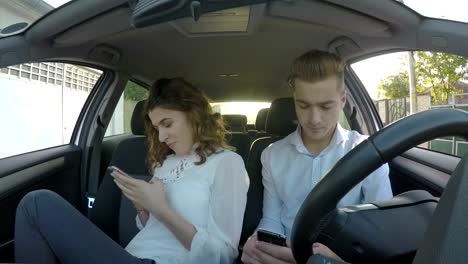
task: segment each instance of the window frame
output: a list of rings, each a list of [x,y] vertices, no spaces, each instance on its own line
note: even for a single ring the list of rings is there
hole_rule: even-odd
[[[7,72],[2,71],[0,74],[9,78],[16,78],[18,80],[26,80],[33,84],[36,82],[41,82],[41,78],[45,78],[45,81],[42,81],[43,84],[48,85],[50,84],[62,86],[62,89],[67,87],[58,80],[56,80],[58,74],[63,72],[63,70],[67,64],[75,67],[85,67],[93,69],[95,71],[101,71],[100,76],[102,77],[107,74],[108,71],[102,67],[95,65],[85,63],[66,60],[45,60],[43,61],[31,61],[20,63],[22,64],[8,65],[1,68],[3,69],[7,69]],[[15,156],[22,155],[39,151],[77,144],[74,144],[76,136],[75,135],[78,128],[78,124],[81,123],[83,109],[86,108],[93,95],[93,93],[97,88],[99,81],[99,79],[92,88],[97,87],[94,89],[90,89],[88,94],[80,110],[80,113],[77,117],[70,136],[69,141],[64,141],[63,144],[53,145],[37,148],[39,149],[34,149],[1,158],[7,158]],[[50,76],[49,68],[51,67],[55,68],[54,77]],[[18,76],[10,74],[11,70],[14,70],[18,71]],[[45,70],[46,74],[41,76],[40,72],[41,70]],[[27,78],[22,74],[25,73],[29,74]],[[61,74],[60,76],[65,80],[65,75]]]
[[[437,51],[417,49],[391,49],[389,50],[379,51],[360,56],[351,60],[347,61],[347,64],[345,72],[345,81],[347,75],[354,84],[356,89],[365,97],[366,105],[368,106],[364,107],[369,110],[367,114],[369,116],[375,121],[373,126],[370,118],[365,124],[370,127],[375,129],[374,133],[379,130],[385,128],[381,117],[376,107],[365,86],[362,82],[357,73],[352,69],[352,64],[363,61],[367,59],[373,58],[379,56],[401,52],[415,52],[419,51],[434,52],[450,54],[457,55],[449,52],[441,51]],[[429,148],[429,147],[416,146],[416,148],[429,151],[440,154],[460,158],[460,156],[453,154]],[[371,135],[370,131],[368,135]]]

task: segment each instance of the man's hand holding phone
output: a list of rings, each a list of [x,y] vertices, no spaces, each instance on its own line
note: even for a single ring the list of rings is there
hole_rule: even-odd
[[[280,246],[285,247],[287,246],[286,241],[286,237],[283,235],[268,231],[269,230],[259,229],[257,232],[257,240]]]
[[[256,235],[254,235],[248,239],[243,248],[243,252],[241,260],[246,264],[257,264],[266,263],[281,264],[296,263],[292,254],[291,248],[289,243],[284,236],[265,230],[258,230]]]
[[[290,241],[286,239],[283,235],[278,234],[265,230],[259,229],[256,235],[251,236],[244,245],[241,259],[244,264],[255,264],[270,263],[277,264],[296,263],[291,250]],[[319,254],[326,258],[336,261],[332,263],[345,263],[342,259],[326,246],[320,243],[313,243],[312,250],[313,254]]]

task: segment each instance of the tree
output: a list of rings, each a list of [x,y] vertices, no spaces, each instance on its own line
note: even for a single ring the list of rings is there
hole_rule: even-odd
[[[468,59],[460,56],[443,53],[429,52],[420,51],[415,53],[414,63],[416,75],[416,87],[419,92],[424,90],[430,87],[432,99],[435,104],[446,103],[450,95],[459,92],[455,87],[455,83],[468,78]],[[379,93],[390,99],[409,96],[409,86],[408,75],[406,71],[402,71],[396,75],[390,76],[381,81],[378,88]],[[402,66],[407,66],[403,64]]]
[[[459,93],[460,91],[455,88],[455,83],[468,78],[468,59],[460,56],[443,53],[429,52],[416,52],[415,62],[415,66],[418,83],[423,86],[430,88],[433,102],[438,103],[447,103],[448,99],[451,94]]]
[[[408,96],[409,92],[409,80],[407,72],[401,72],[396,75],[389,76],[381,81],[378,87],[379,98],[382,94],[386,98],[391,99],[404,97]]]
[[[148,95],[148,90],[147,90],[144,88],[133,82],[128,82],[124,92],[124,99],[127,100],[135,101],[139,101],[147,99]]]

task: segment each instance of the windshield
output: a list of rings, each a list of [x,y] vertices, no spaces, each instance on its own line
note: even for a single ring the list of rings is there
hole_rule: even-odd
[[[19,33],[25,30],[33,23],[50,12],[66,3],[72,0],[2,0],[0,3],[0,38]]]
[[[236,114],[245,115],[247,118],[247,124],[255,124],[256,118],[258,113],[261,109],[270,107],[271,103],[267,102],[217,102],[211,104],[214,111],[219,113],[223,115],[230,114]]]
[[[464,0],[446,0],[442,1],[438,0],[395,0],[400,2],[422,15],[428,17],[443,19],[462,22],[468,23],[468,17],[466,13],[468,6],[468,1]]]

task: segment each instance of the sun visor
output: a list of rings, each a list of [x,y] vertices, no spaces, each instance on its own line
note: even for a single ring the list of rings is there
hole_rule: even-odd
[[[350,55],[355,54],[362,51],[358,44],[351,39],[347,37],[343,36],[341,36],[332,40],[328,45],[328,51],[332,53],[335,53],[340,56],[344,58]]]
[[[314,1],[306,1],[296,1],[288,3],[284,2],[272,2],[268,8],[268,14],[272,16],[285,18],[293,20],[297,20],[313,24],[317,24],[342,30],[348,32],[356,33],[362,36],[371,37],[391,37],[392,35],[389,29],[389,25],[382,21],[372,17],[335,5]],[[336,18],[331,20],[330,17]]]
[[[209,0],[205,1],[193,0],[141,0],[137,2],[131,18],[131,23],[135,28],[140,28],[174,20],[182,18],[190,18],[194,21],[198,21],[204,16],[209,13],[226,9],[258,4],[267,2],[267,0]],[[195,28],[185,22],[181,22],[186,24],[182,27],[188,28],[187,32],[194,31],[205,32],[214,30],[212,28],[207,30],[207,24],[210,24],[210,20],[213,20],[213,17],[220,14],[208,15],[202,23],[203,25]],[[242,21],[238,21],[237,25],[227,27],[231,27],[230,31],[236,30],[243,27]],[[220,27],[226,27],[226,23],[225,24]],[[219,31],[221,29],[214,29],[215,31]],[[235,19],[239,19],[238,15]]]
[[[25,40],[23,36],[12,36],[2,40],[2,46],[0,49],[0,68],[17,64],[21,64],[30,60],[30,50],[28,44]]]
[[[95,39],[101,37],[107,36],[115,33],[131,29],[130,21],[131,11],[128,7],[122,7],[91,19],[70,29],[59,35],[54,40],[54,46],[59,47],[63,47],[79,45]]]
[[[195,21],[191,18],[184,18],[169,22],[176,30],[188,37],[198,37],[218,35],[244,35],[253,33],[256,29],[264,12],[265,4],[251,5],[217,11],[203,14],[198,21]]]

